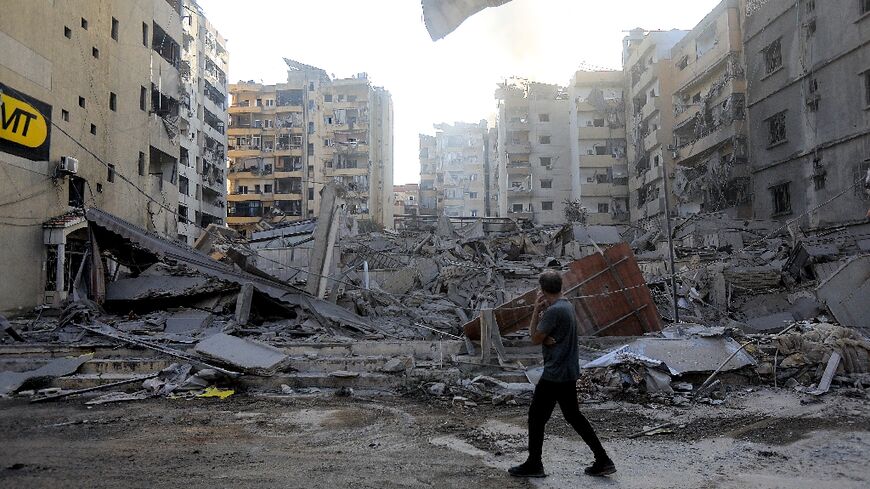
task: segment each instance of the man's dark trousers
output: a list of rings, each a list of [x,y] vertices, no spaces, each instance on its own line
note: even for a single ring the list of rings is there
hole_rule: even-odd
[[[541,463],[545,426],[550,417],[555,406],[558,403],[565,419],[582,438],[592,451],[597,460],[607,460],[607,455],[592,427],[586,418],[580,413],[576,391],[576,382],[553,382],[542,379],[537,383],[529,413],[529,462]]]

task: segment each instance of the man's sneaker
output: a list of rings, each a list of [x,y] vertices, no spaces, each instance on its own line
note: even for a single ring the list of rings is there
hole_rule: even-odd
[[[613,462],[609,459],[598,460],[597,458],[591,466],[587,467],[584,471],[586,475],[595,476],[604,476],[612,474],[616,472],[615,466]]]
[[[517,466],[511,467],[508,471],[510,475],[515,477],[538,478],[546,477],[543,467],[544,466],[540,463],[535,464],[527,462]]]

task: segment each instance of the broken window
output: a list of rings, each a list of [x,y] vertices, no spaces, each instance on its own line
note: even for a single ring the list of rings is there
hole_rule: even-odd
[[[153,22],[152,27],[153,31],[152,48],[158,54],[171,64],[177,67],[180,57],[180,45],[157,24]]]
[[[860,5],[861,15],[865,14],[870,13],[870,0],[860,0]]]
[[[601,118],[603,119],[595,119],[592,121],[592,125],[595,127],[604,127],[605,125],[605,119]]]
[[[553,201],[543,201],[541,204],[541,210],[544,211],[552,211],[553,209]]]
[[[550,157],[540,157],[539,160],[541,166],[550,166],[551,164],[552,158]]]
[[[608,213],[609,211],[609,204],[607,203],[598,203],[597,208],[598,206],[598,213]]]
[[[787,182],[770,188],[771,195],[773,199],[773,214],[776,215],[791,213],[790,192],[790,188],[789,190],[790,183]]]
[[[183,175],[179,177],[179,193],[186,196],[189,195],[189,179]]]
[[[540,185],[542,189],[548,189],[552,188],[552,179],[543,179],[540,181]]]
[[[551,137],[549,136],[539,136],[539,143],[542,144],[550,144],[551,142]]]
[[[786,140],[786,129],[785,120],[786,112],[784,111],[773,116],[767,120],[769,132],[769,145],[771,146],[782,142]]]
[[[779,69],[782,65],[781,39],[777,39],[770,44],[763,50],[763,54],[766,70],[766,74],[770,74]]]
[[[70,176],[69,181],[68,205],[74,207],[82,207],[85,201],[85,186],[86,182],[85,179],[75,176]]]
[[[683,70],[687,67],[688,63],[688,55],[687,55],[685,56],[684,56],[678,61],[676,65],[679,70]]]

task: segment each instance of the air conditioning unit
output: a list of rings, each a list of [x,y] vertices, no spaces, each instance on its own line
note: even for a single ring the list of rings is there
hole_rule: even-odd
[[[62,156],[57,171],[63,174],[77,174],[79,161],[76,158],[68,156]]]

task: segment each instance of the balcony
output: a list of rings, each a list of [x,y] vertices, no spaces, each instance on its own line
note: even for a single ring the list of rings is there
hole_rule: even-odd
[[[615,158],[611,155],[584,155],[580,156],[580,167],[585,168],[609,168],[616,164],[620,163],[624,164],[624,160],[619,158]]]
[[[301,188],[294,192],[293,190],[277,192],[272,195],[273,200],[278,201],[297,201],[302,200],[302,192]]]
[[[521,187],[512,187],[508,190],[507,195],[509,199],[514,198],[527,198],[531,196],[532,191],[530,187],[525,186]]]
[[[508,132],[515,131],[528,131],[530,125],[528,119],[522,121],[511,121],[507,122],[506,126]]]
[[[507,165],[507,173],[510,175],[529,175],[531,172],[531,164],[527,161],[523,161],[521,162],[509,162]]]
[[[615,139],[625,139],[625,127],[619,127],[613,128],[606,126],[601,127],[587,126],[580,126],[578,132],[579,133],[578,140],[592,140]]]
[[[649,152],[660,144],[659,137],[659,130],[656,130],[649,133],[644,139],[643,143],[643,147],[645,152]]]
[[[242,114],[255,113],[257,114],[262,113],[263,107],[254,105],[246,104],[231,104],[228,110],[229,114]]]
[[[632,85],[631,90],[632,93],[640,93],[644,92],[647,87],[652,83],[655,77],[656,66],[649,66],[641,75],[638,80],[637,83]]]
[[[334,168],[332,174],[336,176],[350,176],[367,175],[369,171],[368,168]]]
[[[509,154],[527,154],[531,153],[531,142],[509,142],[506,146],[505,150]]]
[[[611,196],[611,189],[612,185],[609,183],[602,183],[598,184],[591,183],[587,184],[581,184],[580,191],[581,198],[586,197],[607,197]]]
[[[713,148],[733,139],[739,134],[743,134],[745,122],[737,120],[727,125],[722,125],[714,130],[709,134],[693,142],[683,146],[678,149],[677,156],[674,163],[684,164],[688,161],[700,155],[704,154]]]
[[[650,118],[661,110],[662,102],[661,97],[653,97],[647,99],[647,103],[642,107],[641,114],[642,120],[645,121],[649,120]]]
[[[515,211],[508,211],[508,217],[512,219],[530,220],[534,220],[534,213],[532,212],[523,211],[519,212]]]
[[[611,185],[611,191],[610,195],[613,197],[624,198],[629,198],[629,189],[628,185]]]
[[[688,105],[675,106],[675,111],[674,128],[677,129],[694,119],[701,110],[701,103],[692,103]]]

